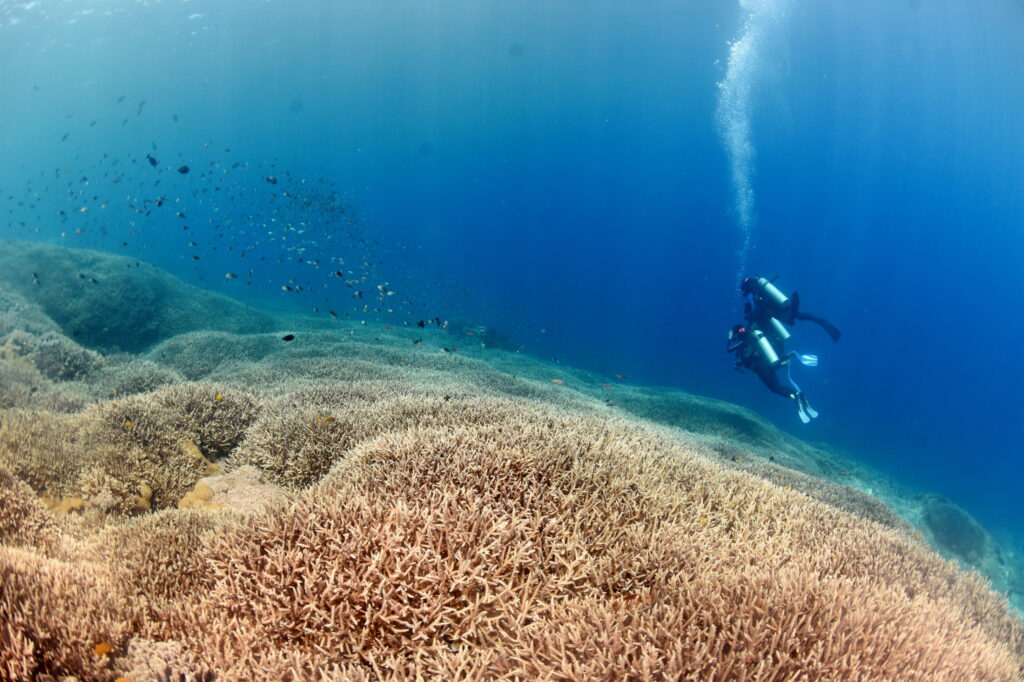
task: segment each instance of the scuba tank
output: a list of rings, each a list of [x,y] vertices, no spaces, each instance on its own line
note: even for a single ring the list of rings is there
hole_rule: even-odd
[[[772,367],[777,367],[780,363],[780,358],[768,339],[760,329],[752,328],[750,331],[755,341],[760,352],[766,360],[770,363]]]
[[[773,317],[771,317],[769,321],[776,335],[782,341],[788,340],[791,336],[791,334],[779,320]]]
[[[754,285],[764,297],[768,298],[781,308],[785,309],[788,305],[790,299],[778,289],[771,281],[764,277],[757,277],[754,281]]]

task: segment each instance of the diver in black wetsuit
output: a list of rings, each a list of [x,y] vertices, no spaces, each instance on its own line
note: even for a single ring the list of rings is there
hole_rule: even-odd
[[[795,401],[801,421],[806,423],[819,415],[809,404],[805,396],[789,375],[788,364],[793,357],[810,366],[816,365],[817,357],[810,355],[801,355],[791,351],[787,354],[784,352],[782,342],[773,343],[765,333],[755,325],[748,326],[736,325],[730,330],[727,352],[736,354],[737,359],[734,368],[740,371],[745,367],[753,370],[772,392]],[[787,379],[790,385],[786,386],[780,380],[776,370],[787,365]]]
[[[753,304],[748,303],[744,306],[748,323],[759,328],[771,337],[773,341],[780,342],[789,339],[789,333],[783,325],[793,326],[796,320],[809,320],[819,325],[836,343],[841,335],[841,331],[824,318],[799,310],[799,293],[794,291],[791,297],[786,297],[768,278],[756,276],[743,278],[740,287],[743,296],[753,296]]]

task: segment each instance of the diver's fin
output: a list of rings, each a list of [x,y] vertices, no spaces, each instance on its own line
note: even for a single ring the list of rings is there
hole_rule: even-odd
[[[805,366],[810,367],[816,367],[818,364],[818,356],[811,354],[797,354],[796,356],[801,363]]]
[[[798,399],[798,414],[801,420],[805,424],[807,424],[812,420],[804,410]]]
[[[795,395],[800,409],[801,414],[805,414],[812,419],[818,417],[818,412],[810,406],[805,394],[800,392]]]
[[[826,320],[821,319],[819,323],[829,336],[831,337],[834,342],[838,342],[838,341],[841,336],[841,331],[836,327]]]

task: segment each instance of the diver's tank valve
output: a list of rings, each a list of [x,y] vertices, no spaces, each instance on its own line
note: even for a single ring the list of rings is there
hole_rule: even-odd
[[[791,334],[779,320],[773,317],[770,318],[770,323],[779,339],[786,342],[791,336]]]
[[[762,354],[774,368],[780,364],[780,358],[768,339],[761,330],[754,328],[751,332]]]
[[[779,290],[771,281],[764,277],[758,277],[756,283],[764,295],[769,298],[781,308],[786,308],[789,301],[788,297]]]

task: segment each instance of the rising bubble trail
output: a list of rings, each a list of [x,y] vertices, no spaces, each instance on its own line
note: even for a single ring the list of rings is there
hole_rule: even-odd
[[[782,31],[793,0],[740,0],[740,6],[744,14],[741,36],[731,45],[725,78],[719,85],[719,98],[717,112],[717,124],[729,158],[736,216],[740,228],[742,241],[737,253],[737,281],[744,275],[752,246],[756,220],[753,178],[755,167],[755,148],[752,140],[751,127],[753,97],[766,68],[764,55],[771,40]]]

